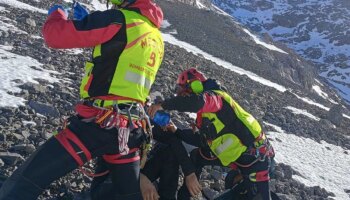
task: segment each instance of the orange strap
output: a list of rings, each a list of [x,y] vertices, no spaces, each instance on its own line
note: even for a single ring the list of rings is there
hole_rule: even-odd
[[[96,122],[97,124],[101,124],[113,111],[114,110],[107,110],[109,111],[105,112],[103,116],[99,118]]]

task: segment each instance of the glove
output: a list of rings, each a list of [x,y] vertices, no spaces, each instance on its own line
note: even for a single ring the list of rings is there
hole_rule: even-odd
[[[83,7],[80,3],[76,2],[73,7],[74,11],[73,18],[75,20],[82,20],[85,16],[89,14],[86,8]]]
[[[61,5],[55,5],[51,7],[48,11],[48,15],[52,14],[51,13],[60,9],[61,10],[65,13],[65,16],[68,16],[68,10],[66,9]]]

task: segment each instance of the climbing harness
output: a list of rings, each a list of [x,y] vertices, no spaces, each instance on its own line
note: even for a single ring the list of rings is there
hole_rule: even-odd
[[[119,153],[111,155],[103,155],[104,160],[109,163],[116,164],[130,163],[141,159],[141,166],[143,167],[145,163],[147,155],[151,148],[152,132],[150,121],[143,107],[140,103],[132,102],[118,104],[117,100],[113,100],[112,104],[102,108],[94,103],[91,107],[91,102],[85,102],[76,106],[76,110],[81,122],[98,124],[100,128],[108,130],[115,128],[118,135],[118,147]],[[81,171],[85,174],[93,177],[102,176],[108,173],[107,171],[97,174],[93,174],[90,170],[82,168],[85,162],[91,160],[91,154],[82,142],[77,138],[73,132],[66,128],[67,123],[64,123],[64,129],[60,133],[56,135],[57,140],[61,143],[78,164]],[[131,133],[135,128],[142,128],[145,135],[145,140],[141,146],[142,158],[140,158],[139,148],[129,149],[128,144],[129,137]]]
[[[268,139],[266,138],[265,133],[262,132],[259,136],[255,139],[254,146],[250,147],[243,155],[247,155],[254,156],[256,159],[251,162],[252,163],[246,164],[242,164],[236,161],[236,162],[230,164],[230,168],[234,168],[234,165],[238,165],[236,166],[246,168],[250,167],[259,161],[261,162],[265,161],[266,157],[272,157],[275,155],[274,150]]]

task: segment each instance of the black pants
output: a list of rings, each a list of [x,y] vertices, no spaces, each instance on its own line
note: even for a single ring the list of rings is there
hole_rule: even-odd
[[[141,171],[143,174],[149,178],[151,182],[156,181],[159,177],[158,192],[161,200],[176,200],[176,192],[178,187],[179,173],[179,164],[174,154],[172,149],[168,146],[160,145],[162,147],[155,148],[155,152],[151,152],[151,157],[147,162],[145,166]]]
[[[245,200],[243,199],[251,200],[256,198],[263,200],[270,200],[269,181],[254,182],[249,179],[249,175],[252,173],[261,171],[265,170],[269,170],[269,161],[267,158],[265,161],[256,163],[250,167],[246,168],[240,167],[239,170],[243,177],[243,181],[241,185],[235,189],[235,199]],[[196,174],[199,178],[203,167],[207,165],[216,166],[223,166],[219,160],[219,159],[212,160],[208,160],[202,157],[199,152],[199,149],[194,149],[191,153],[191,158],[196,168]],[[178,199],[185,200],[190,200],[191,196],[186,186],[184,184],[180,189],[178,195]],[[226,189],[232,188],[234,176],[236,172],[231,170],[225,180],[225,185]],[[239,161],[246,165],[256,158],[253,156],[248,156],[242,155],[239,159]],[[202,152],[206,157],[210,157],[210,149],[206,150],[202,150]]]
[[[36,200],[38,197],[49,184],[70,172],[78,167],[76,160],[68,152],[55,137],[52,137],[40,147],[5,181],[0,190],[0,200]],[[117,130],[115,129],[108,130],[102,129],[96,124],[92,123],[86,123],[81,121],[76,117],[71,117],[68,128],[81,142],[90,151],[92,159],[93,158],[107,154],[119,154],[117,146],[118,143]],[[127,165],[117,165],[108,167],[115,176],[127,171],[128,175],[127,180],[117,179],[113,179],[114,188],[113,199],[124,200],[142,200],[139,185],[139,173],[138,162]],[[139,147],[143,138],[142,129],[136,129],[131,132],[128,144],[129,148]],[[125,188],[130,184],[131,186],[128,190],[114,189],[121,185],[121,181]],[[89,161],[86,157],[78,153],[84,162]],[[77,145],[71,143],[72,147],[78,152]]]
[[[136,199],[132,197],[135,195],[139,197],[137,199],[143,199],[139,195],[139,191],[137,191],[139,187],[139,170],[140,162],[135,162],[129,163],[116,165],[110,164],[106,162],[100,157],[97,162],[97,167],[95,171],[97,173],[105,172],[107,169],[111,172],[103,176],[95,177],[91,184],[91,190],[90,192],[91,196],[91,200],[102,200],[107,199],[105,200],[114,199],[118,200],[121,199]]]
[[[152,182],[153,182],[159,179],[158,189],[158,193],[160,197],[160,200],[176,200],[176,192],[178,187],[179,171],[179,165],[175,157],[173,152],[169,146],[161,144],[157,144],[150,153],[149,159],[146,163],[145,167],[140,171]],[[110,180],[110,174],[100,177],[96,177],[93,181],[91,187],[91,194],[92,200],[110,199],[110,196],[113,190],[113,186]],[[97,172],[101,172],[107,170],[107,164],[103,159],[99,159],[96,170]],[[119,178],[122,179],[127,178],[126,174],[122,174]]]

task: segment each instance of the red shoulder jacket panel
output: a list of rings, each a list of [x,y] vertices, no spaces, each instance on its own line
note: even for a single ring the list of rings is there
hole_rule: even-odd
[[[67,20],[66,17],[62,12],[56,11],[51,14],[46,21],[43,28],[43,35],[46,42],[49,47],[56,48],[74,48],[93,47],[99,44],[105,43],[109,40],[119,31],[122,26],[124,20],[123,15],[120,11],[116,10],[109,10],[102,12],[98,11],[88,15],[81,21]]]
[[[218,111],[222,108],[222,100],[221,96],[217,95],[214,93],[209,93],[205,92],[203,95],[204,101],[205,103],[201,110],[198,112],[205,113],[209,112],[214,113]]]
[[[112,9],[104,11],[97,11],[87,15],[84,19],[79,21],[75,20],[67,20],[65,14],[59,10],[52,13],[45,22],[42,32],[43,32],[44,39],[49,47],[56,48],[77,48],[92,47],[107,42],[115,36],[125,23],[125,19],[123,13],[117,9]],[[138,0],[125,10],[133,10],[148,18],[153,24],[159,28],[163,20],[163,12],[157,5],[149,0]]]
[[[192,94],[188,96],[177,96],[170,99],[166,99],[166,100],[162,102],[162,107],[166,110],[176,110],[182,112],[196,112],[194,113],[201,112],[217,112],[221,109],[223,104],[222,99],[220,96],[215,93],[211,91],[206,91],[206,92],[196,95],[198,94]]]

